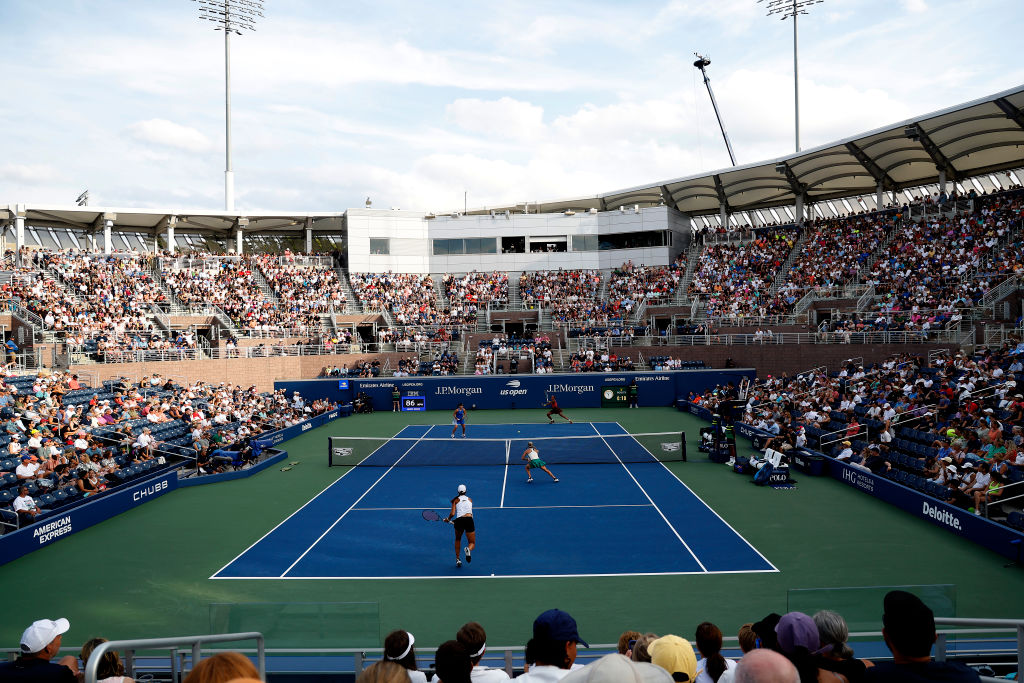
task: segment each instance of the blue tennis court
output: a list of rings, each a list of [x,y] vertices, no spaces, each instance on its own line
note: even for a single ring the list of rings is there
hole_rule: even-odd
[[[470,425],[468,439],[449,439],[450,425],[408,426],[213,575],[213,579],[404,579],[490,577],[529,577],[773,572],[777,569],[662,464],[649,446],[630,436],[618,423],[581,423],[573,424]],[[458,484],[467,484],[478,536],[472,562],[454,567],[454,536],[451,525],[424,521],[421,511],[432,508],[445,516]],[[520,457],[529,439],[535,443],[560,482],[537,470],[529,484]]]

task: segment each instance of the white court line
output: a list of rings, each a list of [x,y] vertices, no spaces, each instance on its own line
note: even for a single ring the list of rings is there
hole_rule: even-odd
[[[426,433],[415,441],[375,482],[340,516],[331,525],[281,574],[279,578],[284,578],[291,569],[297,564],[333,529],[380,481],[384,479],[387,475],[426,435]]]
[[[499,507],[504,507],[507,480],[509,465],[511,440],[506,440],[505,466],[500,503]]]
[[[598,505],[561,505],[539,506],[480,506],[474,505],[474,509],[478,510],[491,509],[587,509],[613,508],[634,507],[652,507],[652,504],[600,504]],[[364,508],[355,508],[356,511],[404,511],[421,510],[424,508],[418,507],[366,507]]]
[[[216,575],[221,572],[266,538],[278,528],[300,512],[347,475],[356,469],[357,466],[372,456],[379,450],[387,444],[388,438],[383,443],[366,456],[355,465],[349,467],[349,469],[301,506],[287,517],[265,533],[264,535],[254,542],[230,561],[215,572],[209,579],[223,578]],[[398,433],[399,434],[407,428],[403,427]]]
[[[735,528],[725,520],[706,502],[698,495],[684,482],[669,469],[665,463],[655,458],[670,475],[678,481],[703,505],[724,524],[752,550],[772,568],[771,570],[750,570],[753,571],[768,571],[779,572],[778,568],[770,561],[752,544],[743,536],[737,532]],[[606,424],[615,424],[628,435],[628,431],[618,422]],[[642,448],[643,446],[635,438],[634,439]]]
[[[671,523],[643,487],[633,475],[628,468],[615,451],[607,442],[604,437],[591,422],[591,426],[594,430],[620,463],[620,464],[669,527],[672,532],[691,555],[701,568],[702,572],[707,573],[708,570]]]
[[[558,579],[587,578],[616,578],[646,576],[695,576],[767,573],[772,573],[772,570],[761,569],[757,570],[727,570],[672,572],[640,572],[615,574],[610,573],[570,574],[517,574],[493,576],[477,575],[459,575],[443,576],[429,575],[407,576],[286,576],[279,577],[267,576],[235,577],[210,577],[216,580],[271,580],[275,581],[286,580],[300,581],[311,580],[328,580],[337,581],[341,580],[370,581],[435,580],[508,579],[539,578]]]

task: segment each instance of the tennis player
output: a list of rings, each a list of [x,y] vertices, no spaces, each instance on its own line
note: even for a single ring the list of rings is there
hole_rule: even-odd
[[[466,562],[471,562],[471,552],[475,547],[475,527],[472,510],[472,500],[466,494],[467,490],[465,484],[460,484],[457,489],[458,495],[451,502],[451,511],[445,521],[451,521],[454,517],[456,566],[461,567],[462,563],[460,555],[461,540],[464,532],[468,543],[465,549]]]
[[[522,455],[521,459],[527,462],[526,469],[528,476],[528,483],[533,483],[532,473],[532,469],[540,469],[550,475],[554,482],[560,481],[546,466],[546,462],[539,457],[539,452],[532,442],[528,442],[528,446]]]
[[[549,423],[555,423],[551,415],[558,415],[572,424],[572,420],[566,417],[557,402],[556,398],[553,394],[544,405],[550,407],[550,411],[545,415],[549,418]]]
[[[456,409],[453,413],[453,429],[451,434],[451,438],[455,438],[456,432],[459,426],[461,425],[462,431],[462,438],[466,438],[465,409],[463,404],[459,403]]]

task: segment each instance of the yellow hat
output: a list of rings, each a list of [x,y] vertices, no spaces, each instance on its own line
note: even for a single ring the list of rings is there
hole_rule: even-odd
[[[675,635],[666,635],[651,642],[648,646],[648,652],[652,659],[652,663],[664,669],[672,676],[675,681],[694,681],[696,677],[697,662],[693,648],[687,640]]]

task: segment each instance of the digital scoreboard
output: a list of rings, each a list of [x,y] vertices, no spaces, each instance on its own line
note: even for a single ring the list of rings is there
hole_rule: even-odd
[[[425,411],[425,397],[417,395],[407,395],[403,397],[402,396],[400,406],[402,411]]]

